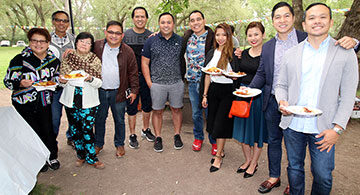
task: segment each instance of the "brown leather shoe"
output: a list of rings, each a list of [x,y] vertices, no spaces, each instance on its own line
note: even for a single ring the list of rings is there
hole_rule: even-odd
[[[120,158],[124,156],[125,155],[125,151],[124,146],[120,146],[116,147],[116,157]]]
[[[285,189],[283,194],[286,195],[290,195],[290,188],[288,184],[287,187]]]
[[[105,167],[104,163],[103,163],[99,161],[95,162],[97,163],[91,164],[90,165],[97,169],[104,169]]]
[[[271,191],[274,187],[279,187],[281,183],[280,180],[280,178],[278,178],[276,182],[272,183],[271,183],[267,180],[262,183],[258,189],[258,192],[263,193],[267,193]]]
[[[78,159],[75,164],[76,167],[80,167],[84,164],[85,160],[86,159]]]
[[[95,151],[97,156],[99,153],[100,153],[103,148],[104,147],[101,147],[95,146]]]

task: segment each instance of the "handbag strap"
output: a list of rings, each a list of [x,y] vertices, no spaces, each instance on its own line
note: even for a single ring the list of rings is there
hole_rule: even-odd
[[[250,104],[250,108],[253,100],[253,98],[252,96],[249,106]]]

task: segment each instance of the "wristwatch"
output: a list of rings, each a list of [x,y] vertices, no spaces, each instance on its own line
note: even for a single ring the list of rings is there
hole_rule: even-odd
[[[334,127],[333,130],[339,135],[341,135],[343,133],[344,129],[338,127]]]

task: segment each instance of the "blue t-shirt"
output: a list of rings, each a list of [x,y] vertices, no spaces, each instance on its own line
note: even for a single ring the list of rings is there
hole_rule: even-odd
[[[182,42],[183,38],[174,33],[167,41],[159,32],[156,36],[151,37],[147,39],[144,45],[142,55],[143,56],[151,60],[151,67],[150,74],[152,82],[155,83],[167,85],[175,84],[181,80],[181,73],[180,64],[181,66],[180,55]]]

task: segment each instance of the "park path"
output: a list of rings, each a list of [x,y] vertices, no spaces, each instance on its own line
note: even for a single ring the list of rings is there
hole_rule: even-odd
[[[259,161],[259,169],[252,178],[244,179],[242,174],[237,174],[236,169],[244,160],[240,144],[233,140],[227,142],[225,148],[226,156],[219,171],[210,174],[209,170],[211,157],[210,152],[211,147],[206,139],[203,148],[200,152],[192,152],[191,145],[193,140],[192,129],[192,124],[184,124],[182,130],[182,137],[185,147],[181,150],[174,150],[173,145],[173,132],[170,112],[166,111],[164,116],[163,135],[164,152],[160,153],[153,152],[153,143],[140,139],[140,148],[136,150],[128,148],[128,129],[126,129],[126,155],[118,160],[115,156],[115,149],[113,145],[113,122],[110,115],[107,122],[106,142],[103,150],[98,157],[107,167],[103,170],[97,170],[87,165],[79,168],[75,166],[76,157],[75,152],[71,147],[66,145],[65,130],[67,126],[66,116],[62,118],[62,123],[59,138],[59,159],[62,167],[56,171],[50,171],[38,174],[38,183],[59,186],[58,194],[175,194],[258,194],[257,189],[259,184],[268,177],[266,151],[266,145]],[[332,194],[358,194],[360,190],[360,166],[360,146],[359,142],[360,136],[360,120],[352,120],[345,134],[341,136],[336,149],[335,169],[333,173],[334,178]],[[282,162],[282,186],[273,190],[269,195],[282,193],[288,182],[285,174],[286,160],[285,149]],[[0,106],[11,106],[9,90],[3,89],[0,92]],[[305,166],[306,174],[306,194],[310,193],[312,177],[311,177],[309,160],[307,157]],[[136,132],[139,137],[141,126],[141,115],[139,113]]]

